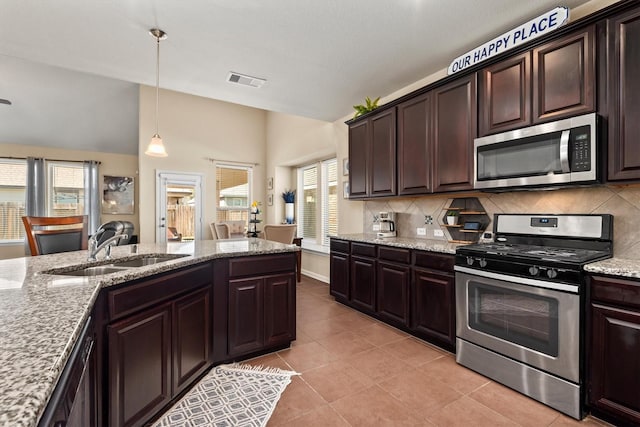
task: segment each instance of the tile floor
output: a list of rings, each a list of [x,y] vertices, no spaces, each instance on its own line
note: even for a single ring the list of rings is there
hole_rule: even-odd
[[[579,422],[463,367],[457,365],[453,355],[335,302],[328,292],[328,285],[304,276],[297,289],[297,338],[291,348],[244,362],[293,370],[303,374],[295,377],[283,394],[267,426],[561,426],[576,425],[602,427],[608,424],[591,417]]]

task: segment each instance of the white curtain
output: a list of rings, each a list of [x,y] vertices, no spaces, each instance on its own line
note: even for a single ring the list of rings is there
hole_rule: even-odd
[[[101,219],[100,214],[101,202],[100,198],[99,177],[99,166],[100,162],[96,161],[83,161],[84,175],[84,191],[85,197],[84,212],[88,217],[88,234],[91,235],[96,232],[100,224]]]

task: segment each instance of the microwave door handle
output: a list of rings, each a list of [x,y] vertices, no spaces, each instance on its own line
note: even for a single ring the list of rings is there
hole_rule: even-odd
[[[564,130],[561,135],[560,142],[560,157],[561,169],[563,173],[570,173],[569,154],[569,142],[570,130]]]

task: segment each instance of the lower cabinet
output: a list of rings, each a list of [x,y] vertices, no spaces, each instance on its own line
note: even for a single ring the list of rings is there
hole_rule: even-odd
[[[228,342],[228,356],[234,357],[255,352],[265,348],[288,344],[295,336],[295,293],[295,278],[293,273],[280,275],[232,280],[229,283]]]
[[[412,299],[412,314],[411,327],[417,334],[426,339],[436,341],[451,351],[455,351],[455,324],[454,275],[421,268],[414,268],[411,291]]]
[[[224,310],[223,304],[227,304],[227,319],[218,318],[220,323],[226,320],[227,348],[224,360],[236,360],[241,356],[250,355],[255,353],[286,346],[296,337],[296,309],[295,292],[296,288],[295,271],[296,258],[295,253],[233,259],[230,262],[227,292],[216,293],[222,301],[216,301],[216,309]]]
[[[611,418],[615,425],[640,425],[640,363],[638,363],[640,352],[640,281],[595,276],[590,279],[591,288],[590,315],[591,320],[590,345],[587,354],[588,361],[589,405],[596,414]]]
[[[331,294],[336,300],[451,351],[455,351],[455,280],[453,271],[454,261],[453,255],[364,243],[332,239],[330,258]],[[351,249],[348,254],[344,252],[350,245]]]
[[[211,365],[212,340],[211,325],[211,301],[213,272],[211,263],[156,276],[121,286],[107,292],[107,307],[109,320],[106,330],[107,347],[108,425],[113,426],[140,426],[146,424],[154,415],[194,381]]]

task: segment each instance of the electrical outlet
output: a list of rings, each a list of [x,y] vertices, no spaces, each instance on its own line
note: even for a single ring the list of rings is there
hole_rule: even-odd
[[[373,224],[373,231],[380,231],[380,224]]]
[[[417,229],[417,235],[420,236],[426,236],[426,228],[422,228],[420,227],[418,228]]]
[[[433,217],[430,215],[425,215],[424,218],[424,223],[428,225],[433,224]]]
[[[435,229],[433,230],[434,234],[434,237],[444,237],[444,233],[443,230],[439,229]]]

